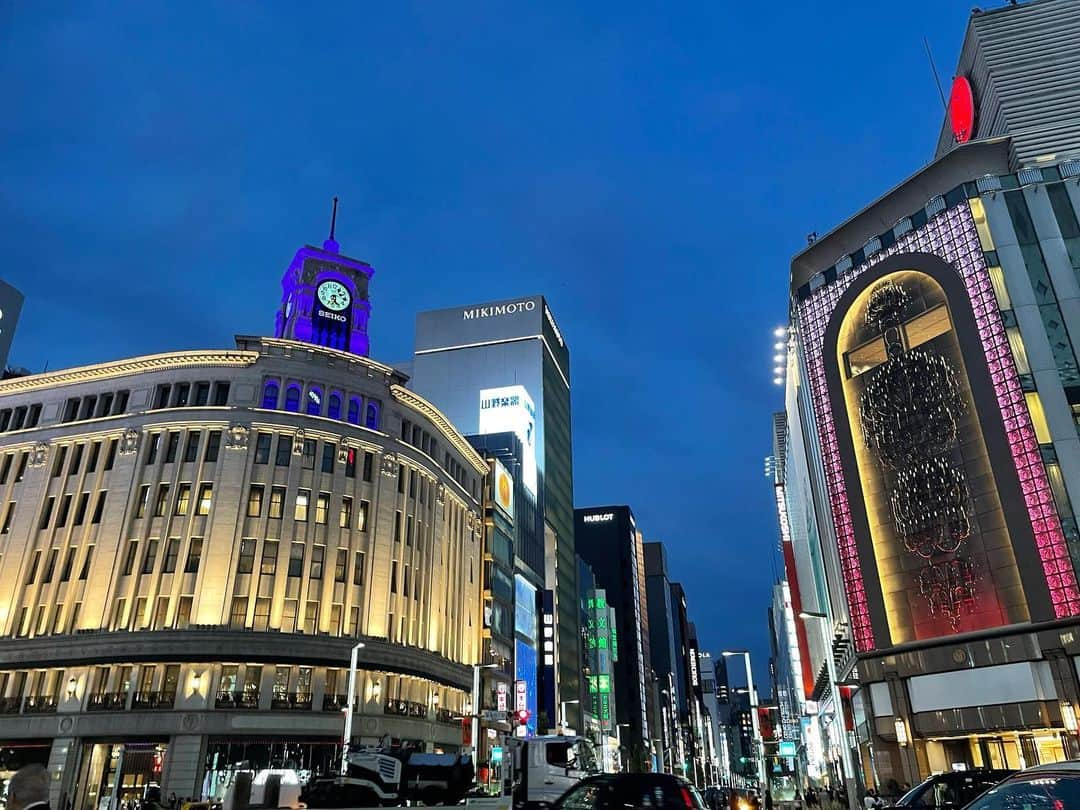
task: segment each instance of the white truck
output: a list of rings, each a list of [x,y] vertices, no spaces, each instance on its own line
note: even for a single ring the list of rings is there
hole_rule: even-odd
[[[599,771],[593,745],[588,739],[577,736],[551,736],[512,738],[508,743],[506,755],[509,767],[504,793],[512,797],[514,808],[543,808],[551,805],[580,780]]]

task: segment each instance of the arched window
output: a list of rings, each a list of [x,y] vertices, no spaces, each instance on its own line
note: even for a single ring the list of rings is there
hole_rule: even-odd
[[[377,403],[373,402],[369,402],[367,406],[365,426],[372,429],[378,429],[379,425],[379,407]]]
[[[285,401],[285,410],[293,412],[299,412],[299,406],[301,394],[300,386],[294,385],[289,385],[286,392]]]
[[[357,397],[351,397],[349,403],[347,421],[352,424],[360,425],[361,405],[361,400]]]
[[[320,388],[316,386],[312,386],[308,391],[306,406],[306,414],[320,416],[322,409],[322,392]]]
[[[275,409],[278,407],[279,389],[279,383],[275,380],[267,380],[264,386],[264,392],[261,406],[265,409]]]
[[[328,406],[327,416],[332,419],[341,419],[341,395],[337,392],[333,392],[330,396]]]

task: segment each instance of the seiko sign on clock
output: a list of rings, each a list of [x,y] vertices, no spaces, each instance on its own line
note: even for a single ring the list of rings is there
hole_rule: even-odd
[[[348,350],[349,324],[349,316],[352,299],[349,289],[337,279],[327,279],[320,282],[317,287],[313,321],[317,333],[329,339],[317,341],[324,345],[344,350]]]

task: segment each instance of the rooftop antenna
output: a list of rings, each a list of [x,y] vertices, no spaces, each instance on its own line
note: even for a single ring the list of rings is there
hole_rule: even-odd
[[[323,247],[327,252],[334,253],[338,253],[340,247],[335,238],[336,225],[336,221],[339,198],[335,195],[332,199],[332,214],[330,228],[329,238],[324,241]]]
[[[944,112],[947,114],[948,110],[947,105],[942,86],[927,38],[924,35],[923,39],[926,52],[937,88]]]

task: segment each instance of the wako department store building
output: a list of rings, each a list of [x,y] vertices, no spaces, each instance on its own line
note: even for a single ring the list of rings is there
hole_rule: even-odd
[[[41,760],[53,774],[53,806],[66,796],[80,810],[94,810],[119,780],[122,799],[135,798],[150,781],[181,797],[218,794],[238,762],[326,770],[340,755],[350,650],[362,639],[354,736],[370,744],[385,736],[427,747],[458,749],[479,645],[482,566],[482,487],[488,466],[435,407],[405,387],[405,376],[366,357],[370,265],[343,257],[331,239],[321,248],[303,247],[286,271],[275,338],[240,337],[236,348],[151,355],[0,382],[0,632],[0,744],[6,768]]]

